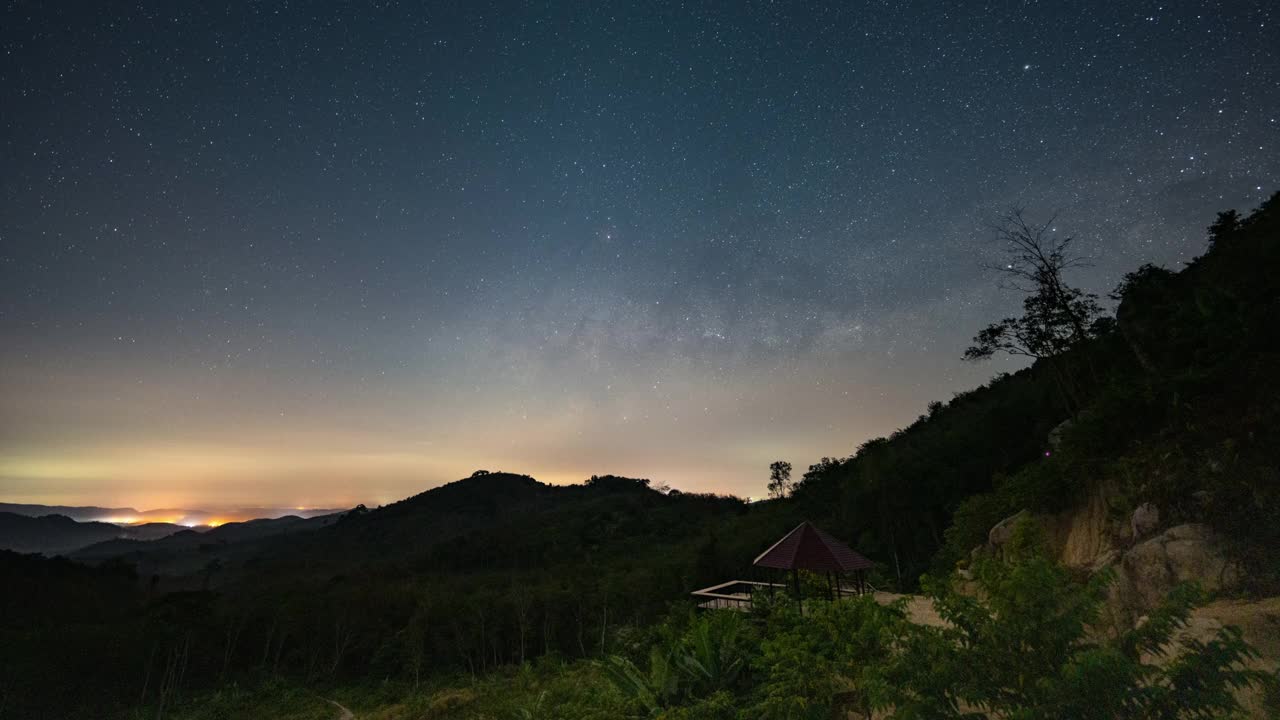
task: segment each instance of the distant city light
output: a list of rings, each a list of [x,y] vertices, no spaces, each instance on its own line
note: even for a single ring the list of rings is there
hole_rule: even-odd
[[[123,525],[133,524],[138,522],[137,518],[131,517],[110,517],[98,519],[98,521],[112,524]]]

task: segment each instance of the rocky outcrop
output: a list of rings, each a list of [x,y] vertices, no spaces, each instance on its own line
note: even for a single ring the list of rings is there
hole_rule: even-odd
[[[1114,492],[1109,484],[1104,484],[1088,497],[1087,503],[1075,508],[1044,519],[1046,532],[1062,563],[1070,567],[1096,569],[1115,561],[1119,553],[1127,543],[1130,537],[1127,525],[1118,521],[1113,508]]]
[[[1082,505],[1054,516],[1032,515],[1025,510],[1005,519],[991,528],[987,543],[974,552],[1001,557],[1020,519],[1030,517],[1041,525],[1052,549],[1064,565],[1094,572],[1109,569],[1116,577],[1109,589],[1101,629],[1110,624],[1112,632],[1123,631],[1139,623],[1180,583],[1193,582],[1212,597],[1239,589],[1243,579],[1240,566],[1231,556],[1224,538],[1207,525],[1195,523],[1178,525],[1157,533],[1161,516],[1155,504],[1143,503],[1130,514],[1120,513],[1114,508],[1116,496],[1104,482]],[[1240,627],[1244,637],[1260,654],[1247,663],[1252,667],[1275,673],[1280,666],[1280,597],[1246,600],[1220,598],[1194,611],[1181,637],[1206,643],[1225,625]],[[1249,718],[1267,718],[1261,688],[1248,687],[1237,692]],[[1177,655],[1164,655],[1159,661],[1170,661]]]
[[[1117,520],[1111,505],[1110,492],[1099,491],[1091,495],[1087,503],[1079,507],[1054,515],[1034,515],[1025,509],[1000,521],[989,530],[986,544],[974,549],[973,556],[984,555],[1005,557],[1006,547],[1012,538],[1016,527],[1024,518],[1039,523],[1051,550],[1063,564],[1076,568],[1096,569],[1116,561],[1131,535],[1128,525]]]
[[[1196,582],[1208,594],[1237,588],[1241,579],[1238,564],[1231,560],[1221,539],[1209,526],[1201,524],[1187,524],[1173,527],[1158,535],[1135,545],[1124,554],[1117,578],[1117,582],[1129,585],[1130,598],[1135,609],[1142,611],[1153,609],[1176,586],[1184,582]]]

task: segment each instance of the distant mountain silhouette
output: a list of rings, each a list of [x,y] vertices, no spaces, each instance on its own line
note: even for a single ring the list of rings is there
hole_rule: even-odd
[[[241,553],[250,548],[254,542],[286,534],[309,531],[335,523],[340,515],[331,514],[309,518],[289,516],[228,523],[210,529],[199,531],[178,526],[179,531],[160,539],[148,541],[144,538],[120,536],[83,546],[70,554],[72,558],[83,562],[96,563],[112,559],[122,559],[136,564],[141,572],[152,574],[180,575],[197,572],[213,557]]]
[[[525,475],[497,472],[482,473],[429,490],[372,511],[362,506],[344,512],[312,518],[293,516],[225,524],[204,532],[184,531],[152,543],[114,536],[80,548],[70,556],[83,562],[96,563],[118,559],[136,564],[142,575],[184,576],[197,574],[213,559],[228,570],[227,578],[246,565],[312,565],[317,563],[331,567],[359,566],[384,557],[401,557],[407,552],[417,554],[444,541],[495,526],[535,517],[550,509],[566,506],[564,502],[580,496],[584,486],[550,486]],[[628,486],[655,496],[642,481],[626,480]],[[602,483],[588,494],[592,495],[613,492]],[[326,533],[310,533],[325,527]]]
[[[120,538],[128,538],[130,542],[156,540],[187,529],[179,525],[164,523],[151,523],[124,527],[104,522],[78,522],[67,516],[55,514],[35,517],[0,511],[0,548],[26,553],[39,553],[49,555],[66,554],[93,544]]]
[[[161,522],[120,524],[98,521],[79,521],[61,513],[48,513],[38,516],[27,514],[40,510],[49,510],[50,506],[5,504],[28,511],[23,513],[0,511],[0,549],[49,555],[66,555],[90,562],[117,557],[127,557],[140,560],[157,556],[169,558],[179,557],[186,551],[208,550],[210,546],[224,546],[323,526],[335,521],[338,516],[332,513],[310,517],[294,515],[227,523],[214,527],[203,525],[191,526]],[[130,508],[77,507],[72,509],[81,517],[99,513],[119,513],[122,518],[138,512]]]
[[[49,515],[60,515],[81,522],[101,521],[107,518],[138,517],[141,513],[136,509],[129,507],[118,507],[114,508],[91,506],[52,506],[35,504],[0,503],[0,513],[9,513],[31,517],[41,517]]]
[[[120,524],[138,524],[146,522],[158,522],[179,521],[188,527],[210,524],[230,518],[240,522],[249,519],[270,519],[294,516],[309,518],[333,514],[341,509],[325,508],[300,509],[276,507],[250,507],[214,510],[197,508],[164,508],[141,510],[131,507],[67,506],[54,506],[34,504],[0,503],[0,511],[31,517],[41,517],[49,515],[61,515],[80,522],[110,522]]]

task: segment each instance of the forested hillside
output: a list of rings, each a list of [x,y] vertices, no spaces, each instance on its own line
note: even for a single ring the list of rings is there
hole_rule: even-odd
[[[994,523],[1022,509],[1052,513],[1072,507],[1103,479],[1123,487],[1120,515],[1147,501],[1159,505],[1167,522],[1206,521],[1230,538],[1254,593],[1277,593],[1280,502],[1280,333],[1275,332],[1280,303],[1280,202],[1278,195],[1248,217],[1224,212],[1210,229],[1207,252],[1183,269],[1138,268],[1115,291],[1119,309],[1034,366],[930,406],[912,426],[864,443],[850,457],[825,458],[811,466],[790,498],[748,505],[740,499],[655,490],[645,481],[603,475],[569,487],[547,486],[527,476],[484,472],[379,509],[357,509],[303,531],[182,546],[180,538],[89,554],[99,567],[4,553],[0,588],[0,706],[17,717],[102,717],[144,704],[158,716],[209,689],[274,679],[305,687],[384,687],[409,692],[461,674],[480,677],[541,658],[601,657],[643,648],[655,622],[687,610],[689,590],[745,574],[754,555],[801,519],[810,519],[878,563],[872,582],[884,590],[915,591],[927,571],[939,579],[964,562]],[[755,692],[735,676],[734,692]]]
[[[1070,508],[1105,478],[1121,485],[1127,505],[1113,509],[1122,515],[1147,500],[1164,509],[1166,522],[1206,521],[1224,530],[1250,564],[1250,576],[1259,589],[1275,592],[1279,569],[1270,548],[1280,547],[1280,530],[1272,519],[1280,514],[1280,334],[1276,331],[1280,308],[1280,196],[1274,196],[1249,217],[1224,211],[1208,230],[1208,252],[1177,271],[1146,265],[1127,275],[1112,296],[1119,302],[1115,318],[1101,317],[1088,338],[1014,376],[996,378],[987,386],[932,405],[916,423],[887,437],[864,443],[853,457],[812,466],[796,496],[806,515],[824,517],[824,508],[837,508],[831,523],[883,563],[907,589],[927,566],[944,573],[985,539],[991,525],[1021,509],[1055,512]]]

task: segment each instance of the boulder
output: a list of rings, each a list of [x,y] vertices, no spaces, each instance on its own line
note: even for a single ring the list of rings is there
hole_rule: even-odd
[[[1159,510],[1153,503],[1145,502],[1138,506],[1134,511],[1131,518],[1131,524],[1132,538],[1136,541],[1148,535],[1159,526]]]
[[[1196,582],[1208,593],[1235,588],[1240,583],[1240,574],[1236,563],[1229,559],[1222,541],[1209,526],[1201,524],[1186,524],[1170,528],[1161,534],[1136,544],[1124,556],[1122,563],[1124,580],[1131,586],[1133,599],[1142,610],[1155,608],[1171,589],[1182,582]]]

